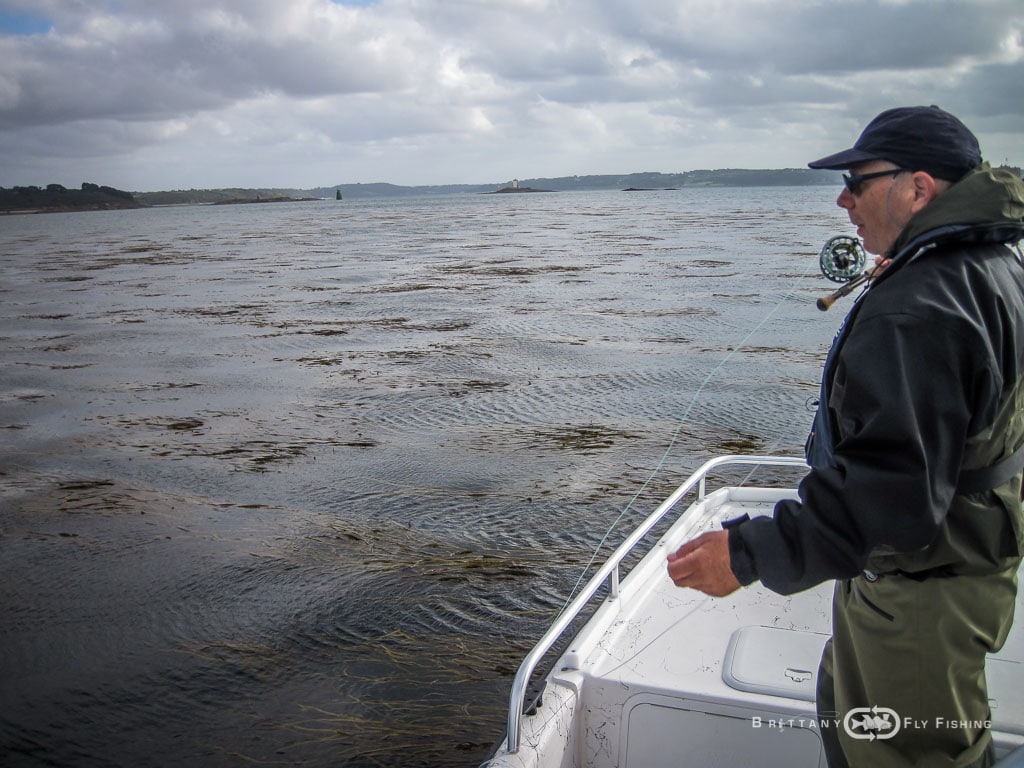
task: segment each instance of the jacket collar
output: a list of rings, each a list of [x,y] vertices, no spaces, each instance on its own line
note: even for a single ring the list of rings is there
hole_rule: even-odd
[[[1024,239],[1024,181],[1007,169],[992,169],[989,163],[984,163],[914,216],[897,239],[893,247],[894,261],[907,253],[914,253],[926,245],[951,241],[996,242],[1012,244]]]

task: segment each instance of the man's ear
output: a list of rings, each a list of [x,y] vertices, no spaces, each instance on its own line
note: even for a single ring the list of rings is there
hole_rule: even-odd
[[[913,186],[913,191],[912,212],[916,213],[925,207],[941,194],[942,188],[938,181],[932,176],[926,172],[922,171],[917,171],[912,174],[911,178]]]

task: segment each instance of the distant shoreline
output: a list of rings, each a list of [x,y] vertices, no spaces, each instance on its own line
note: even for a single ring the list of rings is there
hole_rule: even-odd
[[[387,183],[353,183],[306,189],[282,188],[229,188],[174,190],[132,193],[84,182],[80,191],[67,189],[57,184],[40,187],[0,188],[0,214],[65,212],[213,204],[242,204],[267,202],[338,201],[468,194],[503,194],[581,191],[675,191],[748,187],[836,187],[843,184],[839,172],[802,169],[718,169],[672,173],[648,172],[527,179],[499,184],[459,184],[420,186],[403,186]],[[1021,169],[1010,167],[1018,175]]]
[[[536,193],[540,191],[584,191],[638,189],[680,189],[692,187],[837,185],[841,181],[838,173],[798,168],[775,170],[724,169],[688,171],[677,173],[648,172],[519,179],[518,183],[512,181],[481,184],[442,184],[409,186],[387,183],[346,183],[302,189],[291,187],[230,187],[127,192],[113,187],[83,182],[81,189],[70,189],[60,185],[0,187],[0,211],[11,213],[108,210],[116,208],[144,208],[160,206],[324,200],[336,201],[340,192],[343,201],[377,198],[395,198],[446,195]]]
[[[647,172],[524,179],[495,184],[460,184],[421,186],[403,186],[386,183],[339,184],[309,189],[283,188],[234,188],[171,190],[150,192],[129,192],[84,182],[80,191],[58,185],[0,188],[0,213],[71,212],[179,205],[230,204],[316,200],[347,201],[363,199],[486,193],[493,194],[580,191],[608,191],[721,187],[834,185],[841,183],[837,173],[804,169],[762,170],[721,169],[689,171],[680,173]]]

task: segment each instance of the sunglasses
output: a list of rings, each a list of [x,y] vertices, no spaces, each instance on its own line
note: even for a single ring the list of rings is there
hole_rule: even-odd
[[[899,168],[864,174],[843,174],[842,177],[846,188],[852,195],[857,196],[862,195],[864,182],[869,180],[886,176],[894,176],[904,171],[904,169]]]

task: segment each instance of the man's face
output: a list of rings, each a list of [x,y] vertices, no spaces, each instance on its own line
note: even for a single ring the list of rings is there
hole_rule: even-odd
[[[848,212],[850,220],[857,228],[857,232],[868,252],[880,255],[887,254],[910,218],[906,186],[911,174],[905,171],[897,173],[899,169],[889,161],[879,160],[861,164],[851,168],[848,175],[854,181],[842,190],[836,203]],[[882,174],[856,183],[856,177]]]

